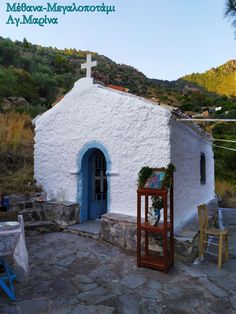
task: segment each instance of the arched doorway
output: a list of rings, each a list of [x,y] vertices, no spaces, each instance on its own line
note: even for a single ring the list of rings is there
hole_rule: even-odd
[[[108,205],[109,199],[109,181],[107,177],[107,173],[109,169],[110,163],[109,157],[105,148],[100,144],[96,142],[96,146],[94,143],[90,143],[85,146],[80,153],[79,158],[79,162],[78,191],[78,201],[80,205],[80,223],[91,219],[101,218],[100,217],[107,212]]]
[[[104,154],[98,149],[94,149],[91,153],[88,164],[89,171],[88,186],[88,219],[93,219],[100,218],[102,214],[107,213],[107,187],[106,166],[106,162]]]

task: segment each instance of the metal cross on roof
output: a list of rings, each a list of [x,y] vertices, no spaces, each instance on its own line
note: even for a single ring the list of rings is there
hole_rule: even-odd
[[[86,69],[86,76],[87,78],[91,78],[91,71],[92,67],[98,66],[97,65],[97,61],[92,61],[92,55],[90,54],[87,55],[86,63],[82,64],[81,65],[81,69]]]

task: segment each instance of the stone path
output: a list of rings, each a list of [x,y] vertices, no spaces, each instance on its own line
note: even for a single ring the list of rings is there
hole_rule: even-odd
[[[136,257],[120,249],[98,240],[65,233],[50,233],[46,234],[37,234],[27,238],[27,245],[29,253],[31,269],[28,286],[24,281],[20,272],[15,287],[18,302],[10,302],[0,290],[0,313],[15,314],[96,314],[108,314],[112,313],[137,314],[141,313],[182,314],[197,313],[204,314],[225,313],[229,314],[236,313],[236,259],[234,248],[231,243],[230,249],[231,257],[229,262],[225,264],[222,270],[218,271],[216,260],[208,258],[202,263],[196,265],[177,262],[168,274],[149,269],[136,267]],[[236,231],[230,217],[234,217],[236,226],[235,212],[223,211],[223,222],[232,227],[231,233],[234,238]]]
[[[228,208],[221,208],[220,211],[222,218],[222,222],[223,226],[229,230],[229,245],[230,255],[236,258],[236,209]]]

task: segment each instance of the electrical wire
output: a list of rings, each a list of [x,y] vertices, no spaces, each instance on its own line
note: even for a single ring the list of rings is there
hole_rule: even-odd
[[[221,146],[214,144],[213,145],[213,146],[224,149],[232,151],[235,151],[236,153],[236,149],[229,148],[227,147]]]
[[[232,140],[216,139],[212,139],[215,141],[219,142],[219,141],[223,142],[236,143],[236,141]]]

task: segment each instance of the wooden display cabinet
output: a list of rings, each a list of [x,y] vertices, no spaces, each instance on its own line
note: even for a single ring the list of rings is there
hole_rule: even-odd
[[[167,272],[173,264],[174,260],[174,241],[173,234],[174,230],[173,225],[173,179],[172,182],[172,186],[168,189],[166,188],[160,189],[138,188],[137,193],[137,267],[147,267],[157,269],[162,271]],[[155,227],[148,222],[148,209],[151,204],[151,196],[157,196],[162,197],[163,204],[163,208],[161,214],[163,218],[163,221],[158,223]],[[162,254],[161,254],[150,249],[149,240],[150,235],[156,236],[154,234],[158,235],[162,243],[163,250]],[[142,217],[142,209],[144,212],[144,219],[140,217]]]

